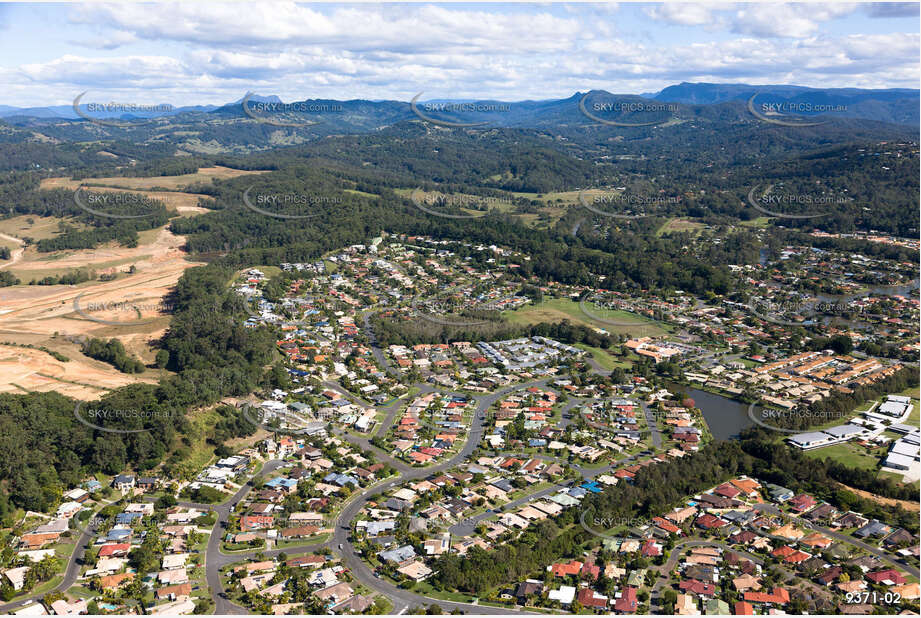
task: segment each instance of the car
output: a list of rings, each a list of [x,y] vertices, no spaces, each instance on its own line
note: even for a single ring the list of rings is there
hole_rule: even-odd
[[[343,548],[343,544],[341,543],[340,544],[339,542],[338,547],[340,550]]]

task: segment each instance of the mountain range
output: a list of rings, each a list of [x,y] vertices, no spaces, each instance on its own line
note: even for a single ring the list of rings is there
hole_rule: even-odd
[[[613,95],[602,90],[588,93],[591,99],[651,107],[654,102],[675,104],[669,111],[680,116],[708,115],[706,107],[721,106],[725,110],[744,110],[750,99],[756,109],[793,110],[785,115],[857,119],[902,125],[919,126],[919,90],[903,89],[814,88],[791,85],[764,85],[689,83],[685,82],[667,87],[656,93]],[[495,126],[538,128],[581,120],[578,105],[586,94],[578,92],[565,99],[509,101],[431,99],[417,102],[417,108],[424,114],[447,122],[480,122]],[[357,130],[370,130],[415,117],[407,102],[391,100],[347,100],[313,99],[288,104],[293,108],[298,105],[334,109]],[[163,104],[165,111],[126,113],[115,111],[92,112],[92,118],[111,120],[136,120],[178,116],[204,120],[210,115],[225,116],[245,116],[241,104],[244,98],[221,105],[200,105],[177,107]],[[15,125],[27,125],[36,120],[82,120],[71,105],[24,108],[0,104],[0,117]],[[248,103],[283,103],[278,96],[249,95]],[[455,113],[448,109],[452,106],[473,105],[487,110]],[[314,116],[328,119],[336,114],[321,114]],[[86,104],[79,106],[89,116]]]

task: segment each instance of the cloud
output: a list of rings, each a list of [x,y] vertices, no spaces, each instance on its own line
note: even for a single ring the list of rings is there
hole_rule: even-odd
[[[67,101],[87,89],[92,100],[150,98],[179,105],[238,100],[246,91],[277,95],[286,101],[321,98],[409,99],[420,91],[432,98],[548,99],[596,88],[623,93],[651,92],[681,81],[852,87],[917,87],[919,38],[916,31],[862,34],[860,18],[851,18],[831,35],[821,24],[859,10],[851,5],[668,5],[610,13],[593,6],[502,5],[501,10],[482,7],[422,5],[270,5],[254,5],[249,22],[238,19],[239,5],[186,6],[84,5],[72,8],[68,36],[93,38],[95,46],[77,54],[67,53],[22,65],[0,67],[0,87],[20,105],[24,93],[31,92],[29,104],[48,104],[48,91]],[[644,39],[635,34],[655,22],[685,23],[681,37]],[[717,27],[726,30],[717,37],[709,29]]]
[[[363,5],[329,9],[324,11],[287,2],[274,3],[257,3],[246,7],[246,20],[240,20],[240,4],[165,4],[155,11],[142,4],[80,5],[71,15],[71,21],[128,32],[140,39],[155,41],[181,41],[193,46],[219,46],[224,49],[254,49],[272,45],[306,46],[323,45],[330,49],[347,49],[351,51],[388,51],[406,54],[456,49],[466,53],[497,54],[512,52],[551,52],[566,46],[566,39],[578,35],[583,29],[579,18],[561,18],[541,10],[504,13],[485,10],[462,10],[430,5],[388,6]]]
[[[656,20],[678,25],[687,26],[716,25],[723,21],[713,15],[714,11],[731,9],[735,5],[723,3],[665,3],[646,9],[646,14]]]
[[[872,18],[900,18],[904,17],[913,18],[917,18],[921,12],[921,5],[916,2],[877,2],[864,5],[865,12]]]
[[[819,29],[821,23],[853,13],[859,5],[848,3],[828,3],[766,4],[748,4],[737,12],[733,20],[732,31],[736,33],[768,38],[774,37],[785,38],[804,38],[814,35]]]

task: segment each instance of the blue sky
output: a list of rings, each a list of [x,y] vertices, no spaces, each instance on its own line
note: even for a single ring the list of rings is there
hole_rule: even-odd
[[[0,104],[26,106],[70,104],[78,93],[90,90],[87,100],[130,103],[217,104],[240,99],[247,91],[279,95],[286,101],[320,98],[409,99],[422,90],[426,98],[492,98],[506,100],[561,98],[596,87],[618,93],[652,92],[682,81],[876,88],[919,86],[919,3],[882,3],[737,4],[733,3],[507,4],[299,4],[283,2],[212,3],[189,2],[182,4],[0,4]]]

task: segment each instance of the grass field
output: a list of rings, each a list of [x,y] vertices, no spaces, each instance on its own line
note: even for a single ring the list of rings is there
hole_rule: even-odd
[[[566,299],[551,299],[513,311],[503,312],[503,316],[512,323],[529,325],[545,322],[557,322],[563,320],[593,328],[599,328],[613,334],[628,334],[632,336],[655,336],[665,334],[669,331],[662,325],[632,313],[595,307],[590,307],[591,312],[601,318],[634,323],[630,325],[613,325],[595,320],[581,310],[578,302]]]
[[[877,469],[879,458],[868,455],[863,448],[855,444],[849,442],[803,452],[808,457],[822,460],[829,458],[839,463],[855,468],[869,470],[873,470]]]
[[[749,227],[762,228],[766,227],[769,223],[771,219],[768,217],[760,217],[747,221],[741,222],[740,225],[744,227]]]
[[[593,347],[583,344],[576,344],[576,347],[587,351],[591,354],[593,359],[604,369],[608,371],[612,370],[617,367],[628,369],[632,367],[632,363],[620,360],[620,359],[599,348]]]
[[[69,218],[43,217],[32,215],[24,215],[0,220],[0,232],[20,239],[27,237],[37,240],[53,238],[59,235],[59,228],[61,223],[81,228],[86,227]],[[20,245],[0,239],[0,245],[15,248]]]
[[[161,189],[176,191],[187,187],[193,184],[210,184],[215,180],[223,180],[247,175],[267,173],[264,171],[257,171],[239,170],[218,166],[207,168],[201,168],[195,173],[171,176],[135,177],[114,177],[92,178],[84,180],[84,186],[104,186],[128,189],[144,190]],[[46,178],[41,181],[41,188],[46,189],[65,187],[70,187],[71,179],[63,178]]]
[[[672,218],[665,222],[656,232],[657,237],[668,233],[675,232],[685,232],[689,231],[693,232],[697,232],[708,227],[702,223],[681,218]]]

